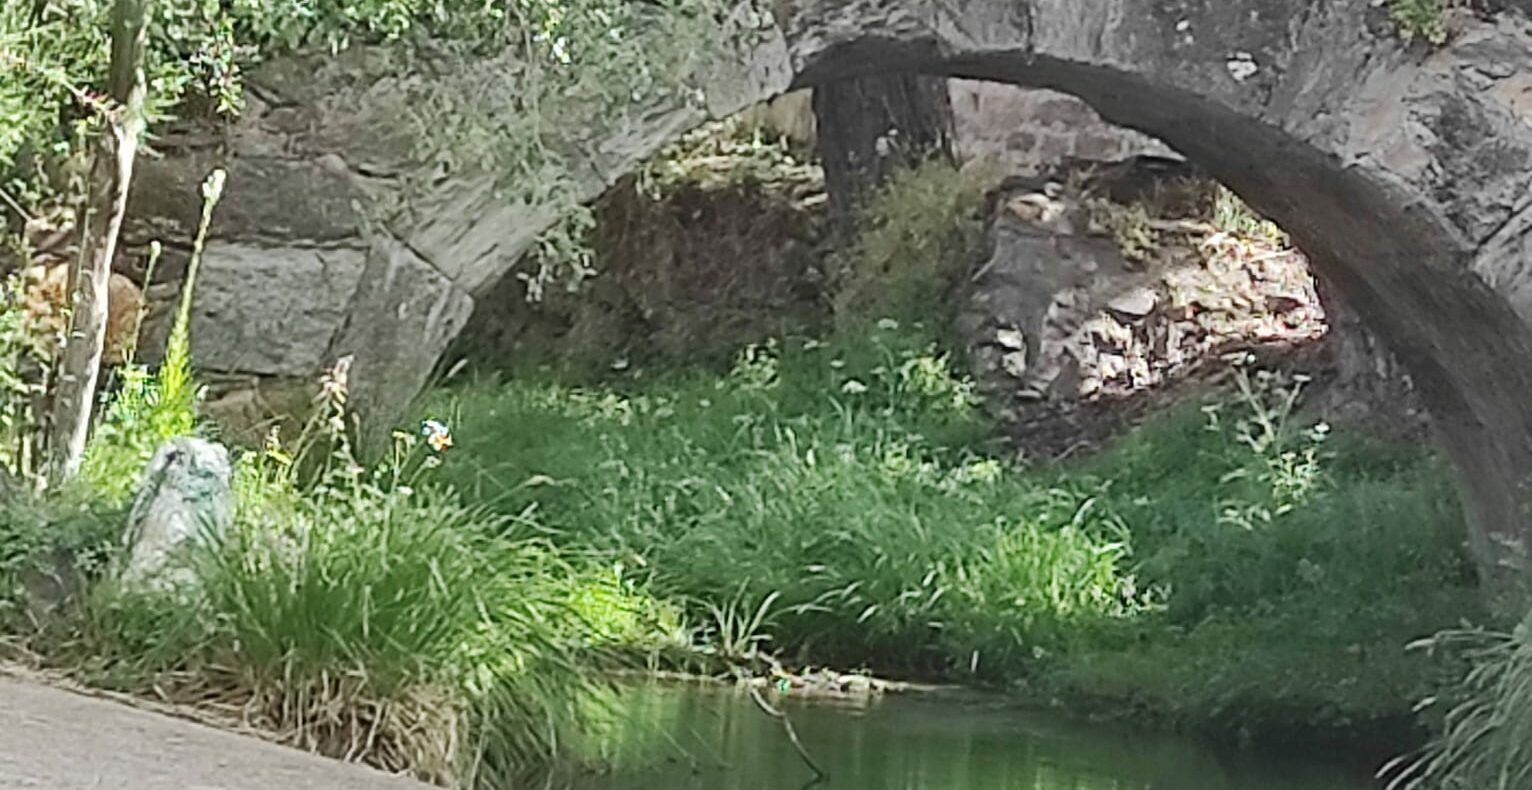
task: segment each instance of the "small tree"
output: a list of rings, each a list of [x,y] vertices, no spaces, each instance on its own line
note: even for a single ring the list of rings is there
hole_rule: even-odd
[[[79,470],[89,430],[108,318],[108,287],[113,258],[125,211],[138,144],[144,129],[145,79],[143,69],[146,19],[150,0],[115,0],[108,98],[103,127],[95,143],[89,195],[81,216],[82,239],[79,258],[71,279],[73,309],[58,372],[49,445],[51,461],[48,480],[58,483],[73,477]]]

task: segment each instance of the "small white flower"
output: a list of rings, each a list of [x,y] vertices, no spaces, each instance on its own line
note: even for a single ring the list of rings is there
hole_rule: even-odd
[[[876,325],[880,330],[890,331],[899,329],[899,324],[896,320],[889,318],[883,318],[878,321]]]
[[[853,379],[845,382],[842,387],[842,392],[855,395],[865,393],[868,389],[867,385],[857,380]]]

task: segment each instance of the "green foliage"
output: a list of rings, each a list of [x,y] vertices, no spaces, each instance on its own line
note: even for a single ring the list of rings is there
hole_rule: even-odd
[[[944,301],[951,286],[969,265],[983,226],[981,211],[987,174],[978,169],[959,170],[945,161],[935,160],[894,173],[859,216],[858,234],[849,246],[831,259],[831,288],[837,322],[852,327],[883,318],[911,321],[934,316],[932,305]]]
[[[87,580],[99,577],[120,544],[122,522],[126,514],[119,508],[76,488],[42,500],[26,495],[0,496],[0,632],[29,633],[41,624],[32,621],[26,585],[28,579],[55,576],[61,569],[76,579]]]
[[[545,761],[574,724],[571,707],[586,681],[574,648],[581,622],[569,611],[568,569],[546,546],[495,538],[496,519],[439,491],[385,490],[363,480],[334,481],[311,495],[243,489],[235,525],[226,535],[209,539],[196,556],[196,588],[165,594],[98,585],[82,610],[73,644],[48,651],[54,660],[81,664],[89,677],[133,691],[159,687],[183,702],[219,700],[241,705],[258,725],[290,736],[294,745],[337,756],[348,753],[389,770],[411,770],[427,778],[469,777],[478,765],[483,787]]]
[[[1446,9],[1451,0],[1388,0],[1388,9],[1390,17],[1400,37],[1408,44],[1418,40],[1432,46],[1439,46],[1445,43],[1448,37],[1448,30],[1446,20]]]
[[[699,602],[692,612],[736,653],[762,635],[793,649],[810,650],[814,660],[968,666],[975,650],[988,656],[1000,627],[1026,644],[1059,645],[1069,632],[1132,610],[1117,597],[1125,549],[1109,516],[1088,505],[1089,493],[1034,489],[1006,473],[1006,463],[970,450],[984,429],[969,388],[919,334],[884,328],[860,344],[789,341],[745,350],[733,370],[721,378],[683,376],[648,386],[588,389],[541,382],[470,390],[455,398],[462,452],[446,462],[446,472],[510,514],[534,509],[558,540],[623,557],[661,593]],[[751,616],[770,606],[764,622]]]
[[[1321,430],[1297,418],[1292,385],[1252,376],[1242,397],[1207,411],[1187,409],[1138,430],[1109,454],[1069,470],[1112,480],[1109,505],[1131,528],[1140,584],[1154,591],[1164,607],[1077,655],[1050,665],[1041,682],[1060,693],[1100,698],[1121,710],[1124,704],[1176,722],[1198,724],[1224,731],[1335,732],[1348,734],[1410,715],[1411,702],[1437,692],[1448,670],[1428,656],[1406,654],[1405,644],[1467,618],[1483,618],[1473,567],[1463,551],[1464,526],[1447,467],[1436,459]]]
[[[344,441],[344,376],[330,376],[320,414],[314,448],[330,451],[309,469],[313,483],[298,469],[305,452],[272,448],[240,458],[235,471],[236,516],[229,531],[207,534],[186,558],[192,577],[171,588],[127,588],[109,579],[93,585],[78,609],[33,640],[33,649],[93,682],[192,704],[233,705],[252,723],[307,749],[465,787],[510,787],[552,760],[580,724],[593,694],[592,662],[613,652],[655,649],[679,629],[677,614],[642,593],[618,568],[570,561],[545,540],[528,535],[528,520],[497,515],[429,482],[428,475],[451,444],[445,426],[427,424],[424,443],[411,433],[397,433],[395,453],[371,470],[357,464]]]
[[[787,182],[823,189],[823,174],[819,166],[795,153],[788,137],[737,115],[695,129],[664,149],[639,171],[640,186],[650,199],[660,201],[681,188],[714,189],[724,188],[737,190],[763,184]]]
[[[1350,727],[1402,715],[1439,680],[1439,665],[1403,650],[1405,643],[1479,613],[1473,570],[1463,553],[1461,517],[1446,470],[1432,458],[1332,433],[1298,417],[1296,383],[1251,373],[1233,400],[1159,417],[1101,456],[1062,468],[1018,468],[987,438],[993,430],[974,410],[971,393],[917,330],[887,322],[831,342],[793,339],[747,349],[729,374],[683,371],[581,387],[536,376],[442,393],[434,405],[457,413],[459,449],[443,468],[464,492],[507,514],[535,513],[555,543],[616,558],[654,593],[691,601],[689,617],[737,654],[767,639],[774,650],[815,662],[1027,682],[1044,692],[1219,728]]]
[[[242,103],[242,73],[260,60],[289,51],[320,47],[336,51],[358,42],[392,41],[400,64],[450,55],[464,56],[461,67],[423,84],[401,124],[419,131],[418,159],[452,170],[473,169],[494,177],[506,200],[545,206],[561,223],[539,240],[530,270],[521,273],[535,298],[547,284],[562,280],[573,286],[591,273],[585,235],[591,227],[590,211],[580,204],[576,164],[563,140],[568,129],[586,127],[595,119],[625,122],[633,108],[672,98],[695,104],[705,98],[689,72],[727,40],[717,20],[723,6],[715,0],[666,0],[657,4],[608,0],[487,2],[483,0],[231,0],[162,0],[155,4],[147,56],[150,121],[164,120],[170,112],[235,114]],[[9,3],[0,19],[0,108],[0,186],[30,206],[75,199],[82,192],[80,155],[88,123],[102,107],[92,93],[104,85],[110,52],[105,22],[109,0],[50,0],[36,16],[28,3]],[[423,195],[432,175],[411,187]]]
[[[1262,240],[1278,247],[1287,247],[1291,245],[1286,233],[1275,224],[1256,213],[1242,200],[1225,186],[1219,184],[1216,189],[1213,208],[1213,225],[1224,233],[1240,238]]]
[[[1461,700],[1446,713],[1441,733],[1420,756],[1397,760],[1383,771],[1390,779],[1389,789],[1426,787],[1447,790],[1511,790],[1532,784],[1532,693],[1532,616],[1527,617],[1510,633],[1455,629],[1424,640],[1416,647],[1467,652],[1472,667],[1453,694]]]

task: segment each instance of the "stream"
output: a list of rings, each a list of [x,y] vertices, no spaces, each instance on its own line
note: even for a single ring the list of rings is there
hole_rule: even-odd
[[[979,695],[892,695],[863,704],[787,701],[784,706],[808,751],[830,775],[826,781],[812,785],[813,775],[790,744],[780,723],[762,713],[746,694],[731,688],[657,683],[626,685],[582,749],[609,767],[605,772],[561,779],[553,786],[563,790],[793,790],[812,786],[826,790],[1328,790],[1365,790],[1380,787],[1365,766],[1319,749],[1303,754],[1276,755],[1214,747],[1191,738],[1083,722]]]

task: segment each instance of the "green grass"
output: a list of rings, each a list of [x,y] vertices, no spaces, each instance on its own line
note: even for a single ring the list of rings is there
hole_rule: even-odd
[[[1306,429],[1272,394],[1218,407],[1218,429],[1195,407],[1162,416],[1093,459],[1060,468],[1017,466],[975,408],[967,385],[933,350],[923,329],[884,327],[829,343],[798,339],[746,350],[731,371],[676,371],[577,384],[539,371],[438,393],[429,407],[453,415],[457,444],[443,471],[466,494],[507,515],[533,517],[552,542],[617,559],[655,595],[689,601],[694,622],[728,603],[748,611],[771,598],[763,629],[788,659],[922,675],[1022,683],[1069,700],[1102,700],[1184,724],[1238,729],[1349,728],[1403,715],[1439,682],[1440,664],[1403,650],[1406,643],[1479,614],[1474,578],[1463,552],[1461,516],[1443,465],[1424,453]]]
[[[503,787],[559,757],[559,746],[579,730],[585,706],[600,692],[592,680],[600,653],[653,633],[661,608],[601,570],[572,561],[510,521],[434,487],[381,486],[363,479],[332,478],[310,492],[257,475],[249,462],[242,466],[238,514],[232,530],[209,538],[187,558],[194,577],[171,589],[125,588],[107,576],[94,583],[80,605],[33,637],[29,645],[48,662],[94,684],[195,705],[217,705],[299,747],[466,787]]]
[[[400,436],[397,453],[370,470],[357,466],[344,445],[322,428],[307,447],[332,452],[328,458],[272,450],[241,456],[234,471],[235,516],[230,529],[208,533],[179,559],[185,571],[152,585],[125,585],[114,576],[127,516],[109,494],[132,487],[120,479],[103,492],[87,476],[69,490],[0,504],[0,639],[38,662],[89,684],[234,715],[293,746],[459,787],[511,787],[570,755],[563,750],[603,697],[598,670],[638,653],[690,646],[675,610],[645,595],[614,566],[554,547],[521,520],[470,503],[429,479],[437,456],[409,436]],[[70,572],[71,600],[51,612],[40,611],[27,588],[61,561]],[[344,424],[343,396],[337,392],[324,416]],[[140,443],[113,441],[112,454],[132,455]],[[142,422],[139,408],[123,408],[117,418]],[[134,397],[125,402],[154,411],[154,402]]]

